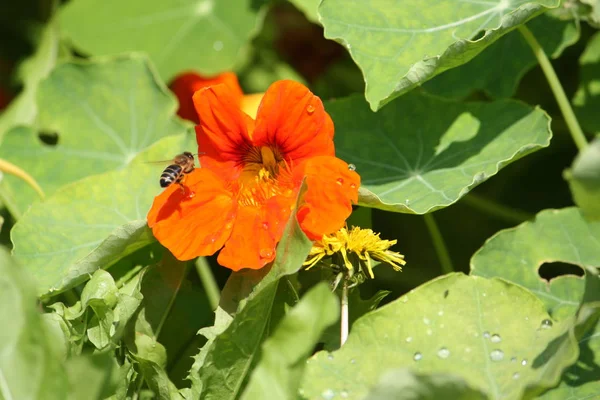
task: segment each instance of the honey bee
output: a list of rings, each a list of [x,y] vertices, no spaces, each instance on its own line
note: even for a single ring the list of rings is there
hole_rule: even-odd
[[[174,157],[171,164],[165,168],[160,177],[160,185],[162,188],[166,188],[172,184],[177,183],[181,185],[181,182],[185,174],[191,173],[195,169],[194,160],[194,155],[189,152],[184,152]]]

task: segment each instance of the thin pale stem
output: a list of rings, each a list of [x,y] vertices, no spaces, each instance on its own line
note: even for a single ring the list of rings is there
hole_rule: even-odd
[[[580,151],[586,147],[588,143],[567,97],[555,71],[552,65],[544,51],[530,30],[524,24],[517,27],[531,48],[540,65],[542,70],[546,77],[565,120],[574,141]]]
[[[427,227],[429,231],[431,238],[443,272],[447,274],[455,271],[448,251],[440,231],[434,218],[432,213],[424,214],[424,219]]]
[[[349,318],[348,295],[348,281],[345,277],[342,284],[341,303],[341,321],[340,328],[341,326],[340,333],[340,346],[343,346],[346,341],[348,337],[349,329]]]
[[[496,202],[492,200],[471,193],[464,197],[462,201],[471,206],[493,216],[511,223],[521,223],[525,221],[533,219],[534,215],[521,210],[515,209]]]
[[[212,309],[215,310],[219,304],[220,298],[220,289],[215,279],[209,264],[205,257],[199,257],[196,261],[195,266],[202,283],[210,304]]]
[[[33,177],[32,177],[26,172],[17,166],[5,160],[0,159],[0,171],[13,175],[22,180],[30,186],[38,195],[41,199],[45,199],[45,195],[42,189],[38,184]]]

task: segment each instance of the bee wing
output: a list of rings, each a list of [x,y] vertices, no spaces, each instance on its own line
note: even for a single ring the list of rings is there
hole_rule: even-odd
[[[149,161],[145,161],[142,163],[147,164],[154,164],[152,165],[164,164],[173,163],[173,159],[167,159],[167,160]]]

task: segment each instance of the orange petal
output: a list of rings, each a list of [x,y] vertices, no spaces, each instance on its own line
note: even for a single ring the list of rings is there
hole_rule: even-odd
[[[263,206],[239,206],[232,234],[219,254],[217,261],[222,265],[235,271],[245,268],[259,269],[275,259],[276,247],[282,235],[287,221],[291,212],[292,199],[281,196],[271,197]]]
[[[325,234],[333,233],[344,226],[346,220],[352,212],[352,204],[358,202],[358,189],[360,185],[360,176],[354,171],[349,170],[347,163],[335,157],[320,156],[309,160],[297,168],[294,172],[294,180],[298,186],[305,175],[307,188],[297,212],[298,221],[303,230],[311,240],[318,240]]]
[[[185,177],[183,191],[178,184],[172,184],[156,197],[147,217],[149,225],[158,241],[172,252],[174,256],[180,260],[187,260],[200,256],[212,255],[221,248],[231,233],[235,216],[236,203],[233,202],[232,194],[227,188],[224,181],[208,169],[196,169]]]
[[[282,153],[287,161],[291,160],[297,165],[306,158],[322,155],[332,156],[335,154],[333,141],[334,129],[332,120],[326,112],[320,99],[314,95],[303,85],[293,81],[285,80],[276,82],[269,87],[263,98],[258,110],[253,141],[256,146],[271,145],[276,145]]]
[[[239,101],[234,92],[225,85],[218,85],[203,89],[194,94],[193,99],[195,107],[200,119],[200,123],[196,128],[196,135],[200,162],[203,168],[208,168],[216,172],[223,178],[227,180],[235,179],[241,170],[245,156],[252,145],[250,134],[254,128],[254,121],[239,108]]]
[[[198,124],[199,119],[193,104],[192,96],[196,91],[206,87],[222,83],[228,86],[241,103],[243,93],[235,74],[231,72],[226,72],[213,77],[204,77],[195,72],[189,71],[179,75],[172,80],[169,87],[177,97],[179,102],[179,108],[177,113],[181,118],[189,120]]]

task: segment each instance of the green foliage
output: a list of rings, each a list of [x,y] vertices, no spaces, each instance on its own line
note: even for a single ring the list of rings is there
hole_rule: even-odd
[[[271,399],[587,399],[600,397],[600,137],[600,67],[599,0],[404,0],[345,1],[341,0],[129,0],[14,1],[0,17],[0,324],[0,400]],[[315,247],[297,221],[321,223],[300,207],[318,176],[311,176],[302,187],[277,247],[275,260],[258,270],[227,271],[215,256],[179,261],[154,238],[146,217],[160,189],[158,178],[177,153],[208,151],[197,144],[193,124],[177,116],[179,91],[174,95],[168,87],[174,77],[192,70],[208,77],[234,69],[245,93],[263,92],[277,79],[294,79],[320,97],[335,126],[335,153],[360,174],[359,203],[345,223],[375,231],[366,239],[324,237],[322,247]],[[208,182],[189,196],[208,190],[213,202],[228,201],[236,212],[259,209],[249,180],[270,152],[248,152],[243,142],[219,153],[230,163],[230,154],[242,154],[240,178],[218,193]],[[380,262],[373,279],[350,276],[345,259],[354,264],[358,257],[385,258],[393,251],[406,255],[402,274]],[[279,138],[287,134],[282,121],[308,135],[314,127],[303,113],[290,123],[285,107],[278,118],[267,122]],[[270,207],[245,216],[253,228],[235,240],[259,240],[269,226],[256,218],[276,217]],[[173,238],[183,245],[207,226],[191,219]],[[338,191],[323,186],[318,206],[334,208]],[[297,166],[275,151],[277,166],[265,179]],[[327,257],[308,271],[301,270],[306,257],[321,249]],[[239,132],[218,111],[214,115],[232,138]],[[45,197],[36,192],[17,170],[21,170],[42,188]],[[261,195],[281,194],[283,186],[275,184]],[[544,53],[553,63],[539,68]],[[319,152],[317,139],[306,158]],[[576,136],[578,123],[588,137]],[[325,251],[342,245],[333,255]]]
[[[549,8],[558,6],[558,0],[546,0],[526,2],[508,0],[483,2],[461,2],[459,6],[452,0],[429,2],[425,8],[421,0],[413,0],[402,3],[402,7],[394,7],[386,0],[371,0],[366,6],[360,3],[349,5],[342,0],[331,0],[322,2],[319,10],[325,30],[325,37],[342,42],[363,72],[367,86],[365,95],[374,112],[390,101],[445,70],[464,64],[511,30]],[[473,40],[481,31],[485,31],[484,37]]]
[[[410,93],[400,98],[378,113],[371,112],[364,101],[357,96],[329,103],[328,108],[336,123],[336,142],[338,154],[349,162],[354,163],[361,175],[363,194],[359,204],[366,206],[407,213],[424,214],[453,204],[473,188],[498,172],[500,168],[540,148],[548,146],[551,136],[548,117],[541,109],[534,109],[512,101],[501,100],[490,103],[456,103],[417,93]]]

